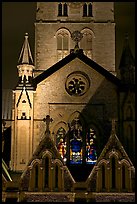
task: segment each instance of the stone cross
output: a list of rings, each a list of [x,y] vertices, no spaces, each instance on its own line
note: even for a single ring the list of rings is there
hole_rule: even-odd
[[[47,115],[46,118],[43,119],[44,122],[46,122],[46,131],[44,132],[50,132],[49,128],[50,122],[54,121],[53,120],[52,117],[51,119],[49,115]]]
[[[79,48],[78,42],[80,42],[83,37],[83,35],[80,31],[76,30],[77,31],[74,31],[71,35],[72,40],[76,43],[75,46],[74,50],[77,51]]]

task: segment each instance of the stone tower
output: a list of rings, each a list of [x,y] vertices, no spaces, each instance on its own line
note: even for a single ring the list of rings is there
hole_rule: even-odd
[[[33,137],[33,98],[34,90],[32,85],[33,71],[34,67],[33,65],[33,61],[32,57],[28,40],[28,35],[26,32],[25,37],[25,39],[21,52],[19,59],[17,69],[18,67],[19,81],[14,91],[13,89],[13,100],[12,119],[13,121],[12,126],[12,130],[11,161],[11,169],[15,171],[25,170],[24,169],[28,161],[32,155]]]
[[[65,3],[53,2],[38,2],[37,5],[36,17],[35,30],[35,63],[37,71],[35,75],[39,74],[42,71],[47,69],[61,59],[70,53],[70,49],[74,49],[74,43],[71,38],[71,34],[76,30],[80,31],[84,35],[80,43],[80,48],[84,50],[84,54],[102,66],[115,75],[115,33],[114,10],[114,2],[92,2],[69,2]]]

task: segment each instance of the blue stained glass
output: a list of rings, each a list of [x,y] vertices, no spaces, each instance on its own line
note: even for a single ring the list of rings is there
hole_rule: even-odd
[[[70,163],[73,164],[78,164],[82,163],[82,143],[81,139],[77,139],[75,138],[71,140],[70,143]]]
[[[86,143],[86,162],[90,164],[95,164],[97,160],[96,145],[96,138],[95,131],[92,129],[89,130],[91,131],[87,134]]]

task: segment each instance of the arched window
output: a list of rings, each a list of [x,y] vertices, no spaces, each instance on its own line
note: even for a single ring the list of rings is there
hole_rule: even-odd
[[[122,165],[122,189],[125,189],[126,187],[125,183],[126,179],[125,170],[125,165]]]
[[[68,10],[66,2],[64,5],[64,16],[68,16]]]
[[[66,158],[67,160],[66,155],[66,136],[65,138],[66,132],[63,127],[60,127],[57,132],[56,139],[56,145],[58,150],[61,155],[61,156],[64,161],[65,162],[66,162]]]
[[[88,6],[88,16],[92,17],[93,16],[92,11],[92,4],[91,2]]]
[[[91,128],[90,129],[86,136],[86,162],[91,164],[95,164],[97,160],[96,144],[96,135],[95,131]]]
[[[58,6],[58,16],[68,16],[68,8],[66,3],[59,3]]]
[[[35,186],[34,184],[35,187],[35,191],[38,187],[38,165],[35,165]]]
[[[83,17],[92,17],[93,16],[92,11],[92,3],[84,3],[83,8]]]
[[[59,3],[58,6],[58,16],[62,16],[62,3]]]
[[[88,4],[84,3],[83,8],[83,17],[86,17],[87,15],[87,5]]]
[[[58,171],[58,165],[56,163],[55,168],[55,187],[57,190],[58,186],[58,173],[59,169]]]
[[[70,135],[70,164],[81,164],[82,162],[82,146],[83,142],[82,135],[82,126],[79,119],[77,119],[77,118],[73,120],[72,123]]]
[[[105,174],[105,167],[106,166],[102,165],[102,190],[105,189],[105,179],[106,181]]]
[[[112,172],[111,177],[112,185],[112,189],[115,189],[116,187],[116,167],[115,158],[113,157],[111,161],[112,163]]]
[[[57,59],[58,61],[62,59],[69,54],[69,34],[67,30],[63,29],[61,29],[57,34]]]
[[[45,159],[45,169],[44,182],[44,186],[46,189],[49,185],[49,159],[47,156]]]
[[[80,32],[83,34],[83,37],[80,42],[80,48],[83,49],[84,54],[88,57],[91,58],[92,58],[92,40],[93,36],[92,38],[92,33],[89,29],[85,29]]]

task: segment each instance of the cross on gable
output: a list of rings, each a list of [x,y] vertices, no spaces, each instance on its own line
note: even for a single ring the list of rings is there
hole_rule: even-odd
[[[43,118],[43,121],[46,122],[46,131],[44,132],[50,132],[49,128],[50,122],[54,121],[53,120],[52,117],[51,119],[49,115],[47,115],[46,118]]]

